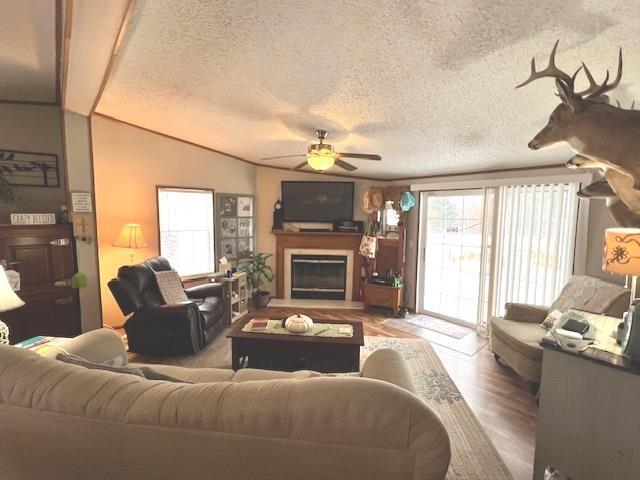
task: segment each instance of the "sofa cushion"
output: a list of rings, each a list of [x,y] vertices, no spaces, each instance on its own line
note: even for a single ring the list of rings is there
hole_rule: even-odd
[[[543,351],[540,342],[542,338],[547,332],[541,325],[533,323],[525,323],[513,321],[498,317],[492,317],[491,322],[491,335],[499,337],[504,342],[523,355],[534,360],[541,361]]]
[[[306,379],[323,375],[312,371],[281,372],[247,368],[241,369],[235,372],[231,369],[209,368],[193,368],[159,364],[130,363],[129,366],[140,369],[150,365],[155,371],[189,383],[213,383],[226,381],[237,382],[264,380],[291,379]]]
[[[130,366],[120,366],[118,367],[106,364],[89,361],[75,355],[61,353],[56,356],[57,360],[90,369],[110,371],[111,372],[138,376],[150,380],[154,380],[174,382],[185,383],[192,383],[185,380],[178,379],[168,375],[159,372],[146,365]]]
[[[617,305],[621,299],[623,304],[628,303],[629,291],[621,286],[609,283],[592,277],[580,275],[576,275],[571,277],[557,298],[550,307],[549,311],[558,310],[565,312],[572,308],[598,314],[606,314],[617,316],[622,313],[618,311],[611,311],[611,309]]]

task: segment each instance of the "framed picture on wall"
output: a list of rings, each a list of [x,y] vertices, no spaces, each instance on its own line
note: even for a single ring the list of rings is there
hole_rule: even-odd
[[[253,217],[253,197],[238,197],[237,207],[238,217]]]
[[[235,239],[224,239],[219,243],[221,244],[220,255],[225,257],[229,260],[234,260],[237,256],[237,248]]]
[[[10,185],[19,186],[44,187],[60,187],[60,179],[57,155],[18,151],[14,150],[0,150],[0,171],[3,177]]]
[[[226,257],[236,267],[239,260],[249,257],[255,250],[255,197],[250,195],[224,193],[216,194],[216,241],[217,245],[216,254],[218,263],[221,257]]]
[[[220,221],[220,233],[223,238],[233,238],[237,237],[237,218],[222,218]]]
[[[237,203],[238,201],[237,196],[223,194],[219,196],[219,200],[218,204],[219,208],[219,215],[227,217],[237,217]]]

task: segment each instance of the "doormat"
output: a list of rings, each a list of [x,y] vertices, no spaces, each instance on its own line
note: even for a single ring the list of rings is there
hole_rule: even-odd
[[[427,340],[432,343],[454,350],[465,355],[472,356],[484,348],[488,342],[486,338],[480,336],[472,329],[457,325],[452,326],[466,330],[466,334],[459,338],[441,332],[434,329],[428,328],[409,322],[420,315],[406,319],[394,318],[383,321],[385,325],[420,338]]]
[[[413,325],[435,331],[442,334],[458,339],[462,338],[468,334],[474,331],[470,328],[437,318],[424,315],[420,315],[415,317],[407,319],[407,322]]]

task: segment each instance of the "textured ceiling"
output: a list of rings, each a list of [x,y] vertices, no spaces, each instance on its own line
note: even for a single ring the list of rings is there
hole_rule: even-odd
[[[559,163],[570,155],[564,147],[533,153],[525,145],[543,125],[557,101],[551,79],[540,80],[518,91],[513,87],[528,76],[530,59],[535,53],[542,67],[555,40],[561,39],[557,60],[560,67],[572,71],[584,60],[599,80],[607,68],[615,68],[618,45],[625,51],[625,70],[621,86],[612,95],[624,103],[640,97],[640,24],[637,0],[590,1],[574,0],[542,0],[537,2],[506,0],[391,1],[375,0],[316,0],[210,1],[138,0],[124,45],[98,107],[100,113],[255,161],[263,157],[304,152],[317,127],[328,129],[337,150],[382,154],[383,162],[355,161],[358,175],[391,178]],[[272,165],[292,167],[299,159],[268,162]]]
[[[106,1],[84,0],[74,0],[73,5],[72,20],[72,30],[68,58],[68,71],[66,84],[65,109],[85,116],[90,113],[102,83],[122,21],[128,5],[128,0],[112,0]]]
[[[51,0],[3,0],[0,5],[0,100],[13,101],[56,102],[56,46],[55,35],[56,25],[55,2]]]

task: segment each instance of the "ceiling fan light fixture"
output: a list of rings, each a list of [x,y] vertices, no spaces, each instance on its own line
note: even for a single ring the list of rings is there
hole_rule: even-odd
[[[313,169],[317,171],[323,171],[327,170],[332,167],[335,161],[335,156],[331,153],[332,154],[314,153],[310,153],[307,157],[307,161],[309,166]]]

